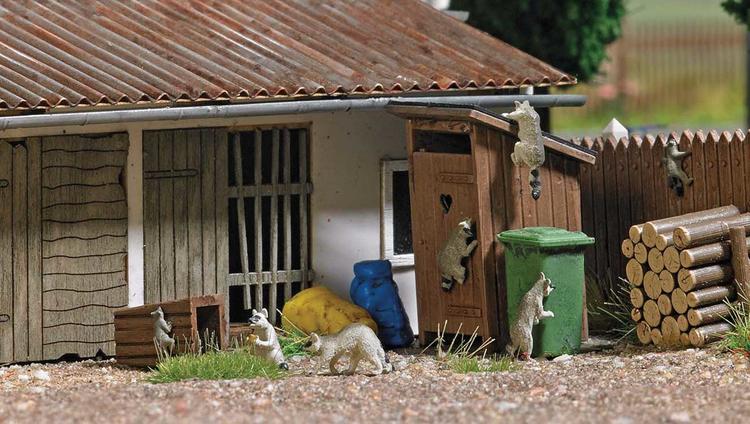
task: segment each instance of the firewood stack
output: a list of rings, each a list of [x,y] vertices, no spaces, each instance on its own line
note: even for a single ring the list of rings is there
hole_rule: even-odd
[[[743,227],[746,235],[750,228],[750,213],[741,214],[738,208],[732,205],[648,222],[630,227],[629,237],[622,242],[621,251],[628,260],[626,267],[626,276],[631,286],[630,297],[632,305],[631,318],[638,323],[636,329],[638,339],[644,344],[653,343],[658,346],[702,346],[720,338],[732,328],[724,319],[730,315],[730,308],[724,303],[725,299],[734,300],[736,296],[735,278],[732,263],[732,246],[729,240],[730,228]],[[750,247],[750,238],[745,238],[746,246]]]

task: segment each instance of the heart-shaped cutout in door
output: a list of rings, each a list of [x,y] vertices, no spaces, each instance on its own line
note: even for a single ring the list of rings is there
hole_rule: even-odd
[[[448,214],[450,210],[452,203],[452,196],[449,194],[441,194],[440,197],[440,203],[442,207],[443,211],[444,214]]]

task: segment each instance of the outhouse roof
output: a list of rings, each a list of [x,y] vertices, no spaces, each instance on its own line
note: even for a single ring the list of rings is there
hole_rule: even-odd
[[[179,102],[275,100],[316,96],[358,95],[388,95],[439,90],[490,90],[528,85],[540,86],[574,84],[577,79],[418,0],[229,0],[143,1],[69,0],[58,2],[0,0],[0,110],[46,109],[79,106],[106,105],[168,106]]]
[[[430,119],[438,119],[470,121],[489,126],[516,136],[519,129],[515,121],[490,110],[478,106],[468,105],[445,105],[430,103],[395,101],[390,101],[386,108],[392,114],[409,119],[417,118]],[[544,147],[589,164],[594,164],[597,156],[595,151],[579,145],[549,133],[543,131]]]

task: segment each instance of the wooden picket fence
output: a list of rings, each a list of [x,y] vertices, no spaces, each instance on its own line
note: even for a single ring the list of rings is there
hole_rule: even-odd
[[[681,134],[636,136],[617,141],[610,138],[582,139],[577,142],[597,151],[599,155],[596,166],[581,166],[581,188],[582,228],[585,233],[596,238],[596,244],[586,252],[586,270],[602,279],[609,277],[624,276],[625,262],[620,250],[621,241],[626,237],[630,226],[650,220],[731,204],[745,212],[750,201],[750,143],[748,133],[738,130],[733,133],[728,132],[718,133],[713,131],[708,133],[685,131]],[[678,140],[680,151],[689,151],[693,154],[684,160],[684,169],[694,180],[692,186],[686,187],[683,197],[679,197],[667,186],[666,173],[661,162],[666,142],[671,139]]]

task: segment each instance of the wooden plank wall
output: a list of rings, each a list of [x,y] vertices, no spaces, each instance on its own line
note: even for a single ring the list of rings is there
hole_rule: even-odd
[[[3,224],[0,230],[0,363],[28,361],[42,359],[42,322],[41,299],[42,294],[40,210],[41,190],[39,185],[41,153],[39,138],[16,142],[0,142],[0,163],[4,165],[0,171],[0,220]]]
[[[227,132],[223,129],[208,128],[202,129],[146,131],[143,135],[144,173],[144,209],[145,303],[155,303],[208,294],[227,293],[228,257],[226,218],[227,161]]]
[[[581,144],[597,151],[599,155],[596,166],[581,166],[581,204],[584,232],[596,238],[596,244],[586,251],[586,270],[597,276],[603,282],[610,278],[624,275],[625,261],[620,251],[620,243],[627,235],[629,226],[651,220],[731,204],[735,205],[744,212],[750,202],[750,144],[747,140],[747,134],[740,131],[718,133],[713,131],[708,133],[686,131],[680,134],[636,136],[620,140],[598,138],[580,140]],[[679,197],[667,187],[665,170],[661,162],[666,144],[669,139],[677,140],[681,151],[691,151],[692,155],[684,160],[684,170],[695,179],[693,185],[685,189],[685,196]]]
[[[127,207],[122,175],[127,162],[128,138],[126,133],[94,137],[74,136],[44,137],[41,146],[41,258],[34,257],[34,248],[29,248],[29,264],[41,259],[42,275],[41,305],[43,318],[43,355],[45,359],[54,359],[66,354],[77,354],[83,357],[92,357],[101,349],[107,355],[114,355],[114,332],[112,310],[127,306]],[[34,302],[29,299],[29,312],[34,311]],[[29,233],[34,231],[30,222]]]
[[[510,158],[516,139],[500,132],[483,129],[488,132],[489,142],[489,154],[490,188],[494,230],[495,234],[508,230],[532,226],[551,226],[563,228],[573,231],[582,231],[581,191],[579,180],[579,172],[589,167],[570,158],[547,150],[547,160],[540,171],[542,183],[542,196],[535,202],[531,196],[527,170],[513,165]],[[502,243],[494,243],[496,259],[495,264],[497,282],[505,282],[504,247]],[[507,303],[505,287],[500,285],[497,290],[499,313],[501,317],[507,309]],[[507,323],[503,322],[500,329],[502,337],[507,338]]]

